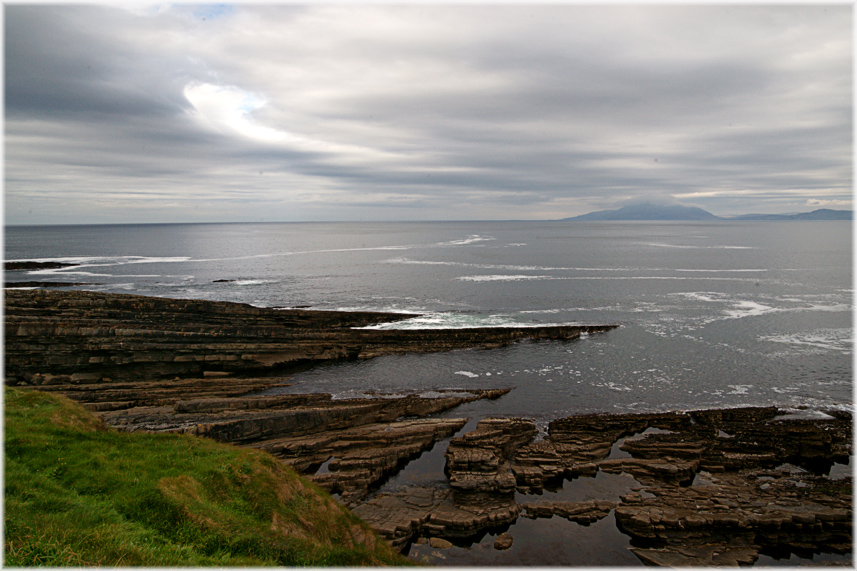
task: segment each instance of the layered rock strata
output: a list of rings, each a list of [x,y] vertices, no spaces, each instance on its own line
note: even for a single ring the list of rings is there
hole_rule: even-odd
[[[403,550],[419,536],[432,537],[464,538],[473,536],[486,529],[508,526],[516,520],[521,509],[514,499],[514,495],[497,495],[478,492],[463,493],[447,487],[411,487],[391,493],[380,493],[353,508],[354,512],[370,525],[377,533],[398,549]]]
[[[475,430],[457,438],[452,439],[445,454],[446,462],[446,469],[451,487],[460,491],[491,492],[502,494],[509,494],[514,492],[517,486],[515,476],[512,472],[510,461],[515,450],[533,439],[537,432],[534,422],[530,420],[499,418],[490,418],[479,421]]]
[[[168,399],[158,394],[156,406],[136,406],[118,407],[114,400],[108,409],[99,409],[104,403],[84,403],[87,407],[100,412],[106,423],[122,430],[187,433],[265,450],[282,459],[332,493],[339,493],[344,503],[353,505],[410,460],[463,428],[468,419],[424,418],[482,398],[494,399],[508,393],[509,389],[446,392],[448,396],[428,398],[412,395],[378,398],[334,399],[328,394],[295,394],[225,398]],[[65,393],[72,398],[83,396],[71,390]]]
[[[550,422],[546,438],[536,441],[535,423],[524,418],[482,419],[471,432],[452,438],[445,452],[447,484],[373,492],[406,462],[462,430],[466,418],[425,418],[479,398],[501,398],[508,390],[455,391],[431,399],[413,395],[377,395],[371,398],[337,400],[326,394],[257,394],[288,382],[286,378],[265,375],[296,365],[342,358],[364,358],[385,354],[497,346],[525,338],[567,339],[610,327],[455,330],[419,332],[352,329],[403,318],[384,314],[265,310],[238,304],[160,299],[107,294],[8,290],[6,294],[6,382],[62,393],[99,412],[108,424],[127,430],[185,432],[270,451],[339,496],[385,538],[402,550],[419,538],[469,538],[489,530],[504,531],[519,517],[564,517],[573,525],[585,525],[613,515],[619,529],[633,538],[633,552],[646,564],[675,566],[752,564],[761,552],[785,553],[850,552],[852,548],[853,480],[824,478],[834,463],[848,464],[852,450],[852,419],[849,413],[833,411],[812,420],[772,407],[666,413],[574,416]],[[640,485],[619,497],[590,499],[580,502],[529,500],[531,496],[600,474],[631,474]],[[510,535],[500,545],[511,547]]]
[[[588,500],[590,501],[578,502],[550,501],[521,504],[520,508],[524,511],[523,516],[534,519],[558,516],[582,525],[588,525],[604,518],[618,505],[614,502],[603,500]]]
[[[258,308],[243,304],[197,300],[182,300],[80,291],[14,290],[5,291],[5,371],[8,384],[42,384],[46,377],[73,384],[75,375],[85,375],[93,380],[110,379],[132,380],[200,376],[205,372],[226,372],[246,374],[278,372],[299,365],[342,359],[366,359],[383,355],[433,352],[469,348],[494,348],[525,339],[571,339],[590,333],[608,330],[616,326],[568,326],[414,330],[360,329],[412,317],[408,315],[365,312],[340,312]]]
[[[510,525],[520,514],[531,519],[558,516],[580,525],[588,525],[613,514],[620,530],[634,538],[633,552],[646,564],[674,566],[752,564],[761,552],[810,554],[820,552],[848,553],[852,548],[852,478],[832,480],[820,474],[828,472],[833,462],[848,463],[852,448],[851,415],[834,411],[825,419],[802,419],[773,407],[675,413],[575,416],[552,422],[546,439],[531,443],[536,427],[525,419],[485,419],[471,432],[451,440],[446,453],[449,488],[409,489],[377,496],[355,510],[394,545],[401,547],[422,536],[458,537]],[[599,472],[631,475],[641,484],[619,497],[577,502],[521,499],[544,492],[544,484],[551,479],[553,487],[574,486],[576,478],[596,476]]]

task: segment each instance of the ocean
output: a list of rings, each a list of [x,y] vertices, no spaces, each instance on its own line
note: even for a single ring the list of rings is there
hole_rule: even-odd
[[[830,408],[853,411],[853,262],[851,222],[784,222],[717,221],[713,222],[512,222],[199,224],[6,227],[4,259],[77,263],[73,268],[5,272],[5,281],[87,282],[80,289],[168,297],[235,301],[263,307],[391,311],[421,315],[385,327],[432,328],[560,324],[619,324],[620,328],[572,341],[520,343],[499,349],[382,357],[366,361],[335,363],[291,374],[289,384],[269,392],[328,392],[341,399],[378,393],[431,393],[444,388],[514,388],[499,400],[469,403],[444,415],[471,419],[463,433],[487,415],[532,418],[543,433],[552,419],[588,412],[646,412],[772,404],[809,416]],[[548,564],[639,565],[611,517],[586,528],[553,518],[536,523],[522,518],[513,525],[517,547],[502,554],[492,549],[491,535],[435,558],[424,547],[414,546],[411,555],[437,565],[544,565]],[[382,491],[413,484],[443,485],[443,443],[412,462],[386,483]],[[555,497],[576,500],[629,490],[634,478],[601,474],[565,484]],[[804,561],[795,555],[782,560],[763,555],[757,564],[792,564]],[[543,546],[552,545],[547,560]]]
[[[853,337],[852,226],[850,222],[715,222],[509,222],[204,224],[6,227],[4,259],[73,262],[79,266],[52,270],[4,272],[6,281],[60,281],[92,283],[82,289],[167,297],[236,301],[259,306],[419,313],[423,316],[387,326],[421,328],[592,323],[620,324],[620,329],[572,342],[527,342],[494,351],[472,350],[441,354],[385,357],[364,362],[338,363],[295,375],[290,392],[322,391],[349,398],[369,391],[396,392],[456,388],[515,387],[510,395],[490,405],[492,414],[527,416],[542,423],[574,413],[653,411],[748,405],[852,409]]]

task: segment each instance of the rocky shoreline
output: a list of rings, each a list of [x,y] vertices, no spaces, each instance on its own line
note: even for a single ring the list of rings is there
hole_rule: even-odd
[[[328,361],[366,359],[384,355],[434,352],[473,348],[495,348],[525,339],[544,340],[570,340],[611,329],[616,325],[475,328],[471,329],[384,330],[365,327],[402,320],[415,315],[258,308],[244,304],[198,300],[185,300],[92,292],[5,289],[5,368],[7,384],[40,384],[148,380],[178,377],[200,377],[206,374],[270,375]]]
[[[534,421],[524,418],[486,418],[465,432],[468,419],[439,415],[474,400],[502,398],[510,389],[440,391],[430,395],[376,395],[371,398],[335,399],[329,394],[259,394],[287,382],[288,370],[336,359],[365,359],[380,355],[496,347],[522,340],[572,340],[582,335],[609,331],[614,325],[409,331],[358,328],[403,319],[402,315],[266,309],[224,302],[166,299],[77,291],[5,290],[5,366],[6,384],[61,393],[99,413],[106,423],[119,429],[189,433],[269,451],[334,494],[402,552],[422,543],[441,550],[487,531],[497,535],[494,548],[502,551],[514,546],[513,524],[520,518],[564,518],[573,526],[586,526],[612,517],[621,532],[631,537],[632,552],[644,564],[672,566],[753,564],[761,553],[852,553],[852,478],[828,478],[832,466],[848,464],[852,453],[852,415],[838,410],[811,417],[771,407],[642,414],[599,414],[574,416],[551,421],[547,435],[539,439]],[[579,501],[545,500],[551,491],[604,474],[630,474],[638,484],[619,497],[591,498]],[[387,492],[382,485],[412,460],[438,445],[446,446],[440,475],[445,484],[413,485]]]

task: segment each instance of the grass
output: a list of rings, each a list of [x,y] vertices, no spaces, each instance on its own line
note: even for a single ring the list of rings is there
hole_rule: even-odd
[[[184,435],[127,433],[106,429],[98,418],[68,399],[34,391],[5,388],[5,514],[4,565],[9,566],[330,566],[405,565],[409,563],[373,534],[368,526],[317,487],[268,454]]]

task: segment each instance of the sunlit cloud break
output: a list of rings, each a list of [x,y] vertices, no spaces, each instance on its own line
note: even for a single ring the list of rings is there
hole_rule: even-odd
[[[232,86],[218,86],[206,83],[189,83],[184,90],[184,94],[195,110],[195,115],[200,122],[221,132],[235,133],[252,139],[269,142],[279,142],[288,139],[289,135],[281,131],[258,124],[252,117],[252,113],[266,105],[268,101]]]

